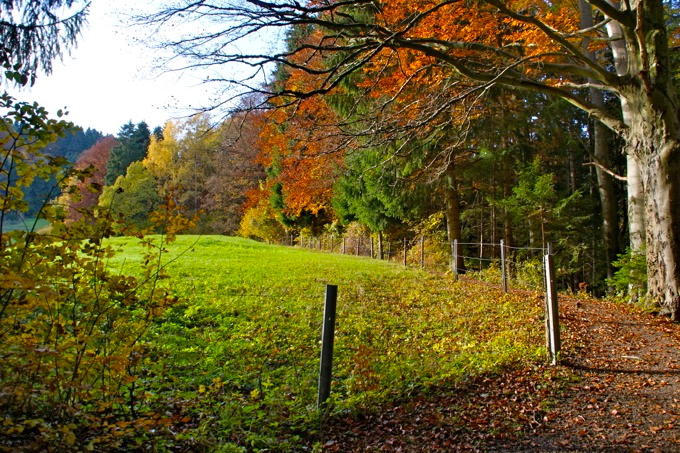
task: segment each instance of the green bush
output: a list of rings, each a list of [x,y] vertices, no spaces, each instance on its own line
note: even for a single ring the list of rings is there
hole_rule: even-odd
[[[624,254],[619,255],[617,260],[613,262],[614,267],[618,268],[613,277],[606,282],[615,290],[618,297],[634,302],[643,302],[643,297],[647,290],[647,273],[646,258],[644,253],[633,253],[629,247]]]

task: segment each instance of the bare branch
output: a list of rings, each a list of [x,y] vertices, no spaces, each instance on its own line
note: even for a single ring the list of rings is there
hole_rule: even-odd
[[[619,175],[614,172],[600,163],[596,161],[593,162],[589,162],[581,164],[584,166],[594,166],[605,172],[605,173],[618,180],[626,182],[627,181],[627,177]]]

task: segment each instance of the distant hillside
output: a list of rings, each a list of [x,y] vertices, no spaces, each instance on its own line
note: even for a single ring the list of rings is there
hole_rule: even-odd
[[[97,141],[103,137],[102,133],[96,130],[89,128],[85,130],[79,128],[59,139],[45,148],[45,153],[51,156],[58,157],[65,157],[69,162],[74,163],[82,152],[92,147]],[[37,214],[47,198],[51,200],[59,196],[61,192],[58,188],[54,179],[47,180],[49,181],[39,180],[35,181],[28,187],[24,191],[25,200],[28,204],[29,208],[25,215],[31,217]]]

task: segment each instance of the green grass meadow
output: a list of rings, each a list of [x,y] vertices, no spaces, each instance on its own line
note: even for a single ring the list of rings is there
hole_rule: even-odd
[[[441,388],[472,376],[544,360],[541,297],[503,294],[498,288],[471,282],[453,282],[451,278],[372,259],[302,250],[219,236],[180,236],[162,256],[171,277],[162,281],[179,299],[146,336],[147,352],[135,371],[139,377],[132,387],[134,410],[167,427],[161,435],[163,445],[215,451],[293,450],[315,438],[320,419],[316,406],[321,331],[325,284],[338,285],[338,308],[330,414],[370,411],[385,402],[405,398],[433,387]],[[112,269],[133,273],[142,255],[136,239],[117,238],[109,241],[119,253],[110,263]]]

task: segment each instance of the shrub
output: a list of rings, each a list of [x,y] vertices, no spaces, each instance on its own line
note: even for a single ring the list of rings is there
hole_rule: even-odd
[[[647,273],[646,258],[644,253],[633,253],[631,249],[627,248],[625,253],[619,255],[617,260],[613,262],[614,267],[618,268],[613,277],[606,282],[616,291],[618,298],[627,299],[633,302],[643,302],[643,297],[647,290]]]
[[[0,181],[0,404],[3,416],[0,433],[14,445],[30,443],[29,449],[66,448],[75,444],[78,427],[101,421],[108,416],[137,416],[136,369],[145,351],[141,340],[145,331],[173,300],[168,291],[160,288],[157,283],[164,275],[160,259],[164,243],[173,239],[177,230],[190,224],[171,202],[150,216],[157,225],[166,225],[168,234],[158,242],[139,236],[146,252],[139,278],[116,274],[107,269],[107,262],[113,255],[113,249],[103,245],[103,239],[111,235],[113,222],[107,210],[96,208],[77,222],[65,225],[67,209],[46,199],[37,219],[50,223],[49,233],[39,235],[34,228],[9,231],[2,220],[26,210],[22,190],[36,178],[65,182],[83,180],[88,173],[70,169],[64,160],[51,158],[41,153],[42,148],[72,127],[70,123],[48,119],[45,110],[35,105],[17,103],[5,94],[1,101],[9,112],[0,125],[0,149],[3,153]],[[75,192],[63,186],[64,192]]]

